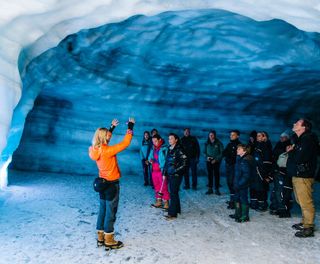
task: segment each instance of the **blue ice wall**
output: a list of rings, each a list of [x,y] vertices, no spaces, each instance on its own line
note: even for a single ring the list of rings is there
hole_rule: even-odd
[[[95,129],[100,126],[107,126],[115,116],[123,123],[116,129],[113,142],[119,142],[125,130],[124,120],[133,115],[137,121],[133,146],[119,157],[123,168],[137,172],[141,168],[138,153],[143,131],[156,127],[165,138],[171,130],[182,135],[183,127],[190,127],[192,134],[198,136],[202,145],[210,129],[216,129],[219,137],[227,144],[229,129],[241,129],[243,141],[247,141],[249,130],[267,130],[274,140],[300,116],[307,116],[317,124],[320,120],[319,110],[320,96],[320,35],[316,33],[306,33],[283,21],[275,20],[260,22],[223,10],[196,10],[177,12],[167,12],[153,17],[135,16],[116,24],[109,24],[98,28],[83,30],[66,38],[55,48],[49,50],[31,62],[23,78],[24,101],[30,100],[39,92],[33,108],[27,118],[20,146],[13,156],[12,168],[26,170],[40,170],[67,173],[91,174],[96,172],[94,163],[88,159],[87,150]]]

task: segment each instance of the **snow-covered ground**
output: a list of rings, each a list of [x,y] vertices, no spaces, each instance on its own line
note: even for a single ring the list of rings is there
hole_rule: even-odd
[[[6,191],[0,193],[0,239],[1,251],[0,263],[78,263],[163,263],[191,263],[240,264],[287,263],[294,264],[302,263],[313,264],[320,263],[319,249],[320,245],[320,234],[316,232],[315,237],[303,239],[295,238],[291,225],[300,221],[300,212],[298,205],[294,207],[292,219],[280,219],[265,212],[250,211],[251,222],[239,224],[227,217],[232,211],[226,209],[227,193],[225,180],[223,177],[223,196],[205,196],[206,177],[199,177],[199,191],[181,190],[182,214],[177,220],[169,222],[163,219],[163,211],[149,207],[153,200],[153,192],[151,188],[142,186],[142,176],[131,176],[124,172],[121,182],[121,192],[120,205],[116,227],[117,238],[124,242],[125,247],[119,250],[114,250],[108,256],[103,248],[97,248],[95,240],[95,225],[98,207],[98,196],[91,187],[93,177],[9,171],[10,185]],[[316,210],[320,209],[319,184],[315,184]],[[317,213],[315,224],[319,224],[319,213]]]

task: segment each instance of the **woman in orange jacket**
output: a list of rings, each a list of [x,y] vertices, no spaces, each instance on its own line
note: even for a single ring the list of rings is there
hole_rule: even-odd
[[[89,155],[91,159],[96,161],[99,172],[99,177],[103,178],[106,182],[104,190],[100,192],[100,207],[97,222],[97,231],[98,237],[97,241],[99,246],[105,245],[106,249],[114,249],[122,247],[123,243],[114,239],[114,224],[115,222],[119,199],[119,189],[120,191],[119,180],[121,176],[118,164],[116,154],[122,151],[129,146],[132,139],[133,132],[133,128],[135,121],[133,118],[129,118],[128,129],[124,138],[123,141],[115,145],[111,146],[109,144],[112,134],[113,128],[118,125],[118,121],[113,119],[111,129],[103,128],[98,128],[95,133],[92,141],[92,145],[89,149]]]

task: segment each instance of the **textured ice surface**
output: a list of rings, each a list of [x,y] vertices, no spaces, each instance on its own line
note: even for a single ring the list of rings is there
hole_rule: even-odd
[[[320,9],[318,0],[310,0],[306,1],[294,0],[290,1],[284,0],[271,1],[223,0],[212,1],[200,0],[191,0],[187,1],[175,0],[150,1],[146,0],[76,0],[54,1],[31,0],[23,3],[19,0],[1,1],[0,15],[0,103],[1,107],[0,116],[0,143],[1,165],[15,149],[17,144],[9,145],[7,151],[3,154],[3,150],[7,143],[7,136],[16,137],[14,141],[20,141],[19,133],[24,120],[22,115],[19,127],[12,126],[9,132],[14,107],[20,101],[21,86],[18,68],[22,73],[31,60],[45,51],[57,45],[61,39],[84,28],[89,28],[112,22],[118,22],[135,14],[143,14],[150,15],[172,10],[178,10],[218,8],[235,12],[255,19],[259,21],[264,21],[274,18],[282,19],[303,30],[320,32]],[[30,105],[25,106],[25,115],[30,109]]]
[[[13,158],[13,167],[19,169],[88,174],[95,172],[92,162],[87,158],[87,149],[95,129],[100,126],[107,126],[115,116],[123,123],[115,130],[115,141],[120,140],[118,136],[124,134],[126,117],[133,115],[137,121],[133,146],[121,157],[128,166],[139,165],[138,155],[136,159],[131,156],[138,151],[143,131],[156,127],[165,138],[171,130],[181,135],[184,127],[191,127],[194,135],[198,136],[202,145],[210,129],[216,129],[219,137],[226,143],[229,129],[241,129],[243,141],[247,142],[249,130],[267,130],[274,140],[300,116],[307,116],[319,123],[320,63],[320,38],[318,33],[306,33],[281,20],[259,22],[230,12],[218,10],[192,10],[194,11],[168,12],[153,17],[135,16],[120,23],[110,24],[68,36],[57,47],[46,52],[30,63],[23,78],[24,92],[20,106],[16,111],[16,116],[24,112],[27,105],[31,105],[37,92],[41,91],[27,120],[22,141]],[[23,118],[19,116],[13,123],[17,127]]]

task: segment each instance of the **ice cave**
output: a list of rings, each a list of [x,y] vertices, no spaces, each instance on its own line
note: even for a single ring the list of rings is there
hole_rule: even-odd
[[[1,246],[0,263],[224,263],[229,264],[272,263],[320,263],[318,251],[320,244],[319,234],[315,231],[315,237],[302,240],[294,237],[291,225],[299,221],[301,214],[299,206],[294,204],[291,218],[279,219],[267,212],[250,211],[252,221],[238,225],[229,218],[226,206],[228,190],[222,165],[221,170],[222,196],[205,196],[207,176],[205,160],[202,155],[198,164],[199,185],[197,191],[181,189],[182,214],[176,221],[167,223],[162,217],[162,211],[150,207],[153,197],[153,189],[144,187],[139,151],[144,132],[156,128],[167,142],[170,131],[182,136],[184,128],[191,128],[192,134],[198,138],[202,152],[210,130],[215,129],[218,137],[226,146],[231,128],[241,130],[241,141],[247,142],[252,130],[267,131],[274,146],[283,131],[291,131],[292,125],[298,118],[305,117],[312,121],[314,132],[320,136],[320,3],[315,0],[302,1],[207,1],[85,0],[47,1],[35,0],[25,3],[15,0],[1,4],[0,34],[0,184],[0,240]],[[133,139],[129,148],[117,156],[122,173],[120,199],[116,225],[116,234],[125,244],[124,248],[108,252],[95,246],[95,225],[98,209],[98,197],[92,188],[92,182],[97,173],[97,166],[88,156],[88,150],[96,127],[108,127],[114,117],[121,121],[114,131],[112,141],[120,142],[126,130],[126,121],[131,115],[136,120]],[[316,213],[315,223],[319,225],[320,189],[316,182],[314,194]]]

